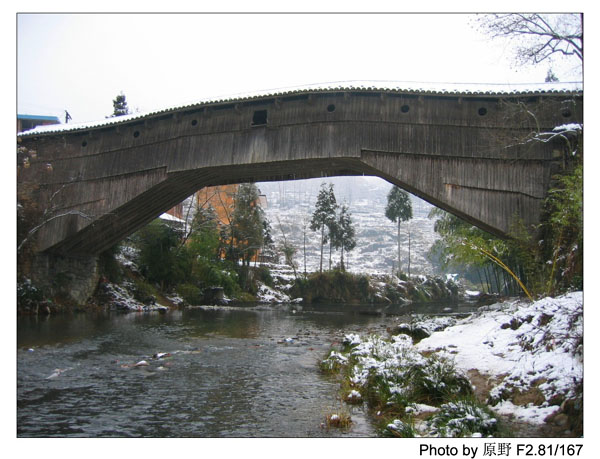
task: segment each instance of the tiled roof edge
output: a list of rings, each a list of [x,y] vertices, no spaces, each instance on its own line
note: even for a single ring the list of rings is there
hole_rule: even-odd
[[[583,86],[581,82],[523,84],[479,84],[469,83],[465,84],[447,83],[412,83],[414,87],[404,83],[380,82],[346,82],[342,83],[306,85],[299,87],[268,90],[209,98],[183,105],[154,110],[142,113],[138,113],[88,122],[67,124],[57,124],[38,127],[16,134],[20,136],[51,134],[61,132],[70,132],[114,125],[158,115],[202,106],[241,102],[274,97],[286,97],[308,93],[346,92],[351,91],[402,93],[414,95],[475,97],[480,96],[498,97],[513,96],[531,96],[549,94],[558,95],[583,94]],[[477,87],[482,89],[467,89]]]

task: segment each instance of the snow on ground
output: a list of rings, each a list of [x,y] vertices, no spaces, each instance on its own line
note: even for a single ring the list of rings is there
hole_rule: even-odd
[[[124,311],[138,311],[142,312],[157,311],[164,311],[168,310],[168,307],[157,303],[149,304],[145,304],[135,299],[131,292],[136,287],[130,282],[123,282],[119,285],[114,283],[106,282],[101,285],[103,296],[110,299],[109,303],[112,309]]]
[[[275,290],[266,285],[259,282],[259,286],[258,291],[256,296],[259,303],[290,303],[291,301],[289,296],[277,290]]]
[[[488,307],[444,330],[433,334],[416,345],[419,351],[439,351],[444,355],[453,359],[457,367],[465,371],[473,369],[501,380],[490,393],[491,403],[497,403],[494,408],[502,414],[512,414],[518,419],[532,423],[542,423],[547,416],[558,410],[561,400],[574,397],[576,385],[583,382],[583,322],[582,318],[583,302],[583,292],[575,292],[556,298],[545,298],[533,303],[517,301],[503,303]],[[540,392],[543,398],[519,407],[508,399],[515,394],[523,394],[531,390]]]

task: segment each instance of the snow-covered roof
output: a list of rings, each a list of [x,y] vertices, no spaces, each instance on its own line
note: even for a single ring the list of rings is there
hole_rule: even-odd
[[[159,216],[160,219],[167,221],[184,224],[185,222],[186,221],[180,218],[179,218],[167,213],[164,213]]]
[[[61,124],[42,126],[17,134],[23,136],[82,130],[123,123],[130,121],[161,114],[199,106],[242,102],[256,99],[274,97],[282,97],[306,93],[322,93],[346,91],[383,92],[419,95],[477,96],[498,96],[552,94],[569,94],[583,92],[583,83],[577,82],[498,84],[488,83],[430,83],[379,81],[349,81],[345,82],[311,84],[302,86],[264,90],[253,92],[207,98],[179,106],[158,109],[145,112],[81,123]]]

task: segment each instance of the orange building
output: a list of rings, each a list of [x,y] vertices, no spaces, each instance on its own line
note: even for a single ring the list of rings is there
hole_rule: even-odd
[[[235,206],[235,196],[239,188],[239,184],[233,184],[210,187],[205,187],[196,193],[196,201],[198,208],[205,208],[212,207],[217,217],[219,225],[230,225]],[[267,205],[266,196],[260,194],[258,204],[261,208],[265,209]],[[252,261],[255,261],[256,257],[261,255],[259,250]]]
[[[224,185],[212,187],[205,187],[196,193],[196,201],[199,208],[205,208],[212,207],[214,210],[218,219],[219,224],[228,225],[231,223],[231,217],[234,210],[234,198],[239,186],[238,184],[233,184],[231,185]]]

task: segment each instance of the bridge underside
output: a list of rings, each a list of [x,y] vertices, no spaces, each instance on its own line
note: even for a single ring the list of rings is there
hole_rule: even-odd
[[[21,139],[23,146],[37,154],[19,172],[19,187],[31,186],[38,202],[53,211],[38,233],[37,250],[67,255],[100,253],[203,187],[234,183],[287,180],[346,175],[378,176],[492,233],[506,236],[519,218],[528,227],[537,224],[553,171],[562,156],[562,148],[553,143],[521,144],[512,140],[530,133],[531,128],[511,105],[492,98],[419,98],[412,96],[384,97],[381,93],[355,95],[341,93],[263,100],[208,109],[202,107],[94,130]],[[535,121],[536,125],[555,126],[564,120],[564,99],[544,104],[544,111]],[[580,114],[580,106],[576,110],[570,105],[574,120]]]
[[[88,219],[95,217],[101,197],[109,195],[118,182],[131,180],[132,176],[93,184],[93,196],[100,198],[79,204],[77,212],[49,222],[44,229],[47,250],[61,254],[99,254],[203,187],[237,183],[291,180],[337,176],[378,176],[490,232],[503,236],[510,232],[510,225],[518,218],[528,226],[538,221],[543,196],[502,185],[520,183],[532,176],[550,178],[550,165],[541,161],[531,161],[527,163],[503,164],[490,160],[434,158],[412,155],[363,151],[360,159],[346,158],[293,161],[236,166],[225,166],[179,172],[167,173],[164,168],[143,172],[143,181],[149,187],[117,208],[96,218],[90,224]],[[66,224],[72,235],[55,243],[48,235],[59,235]],[[504,177],[498,188],[490,187],[489,179],[500,173]],[[76,196],[87,196],[89,191],[72,194]],[[77,184],[67,184],[65,190],[72,186],[82,186]]]

